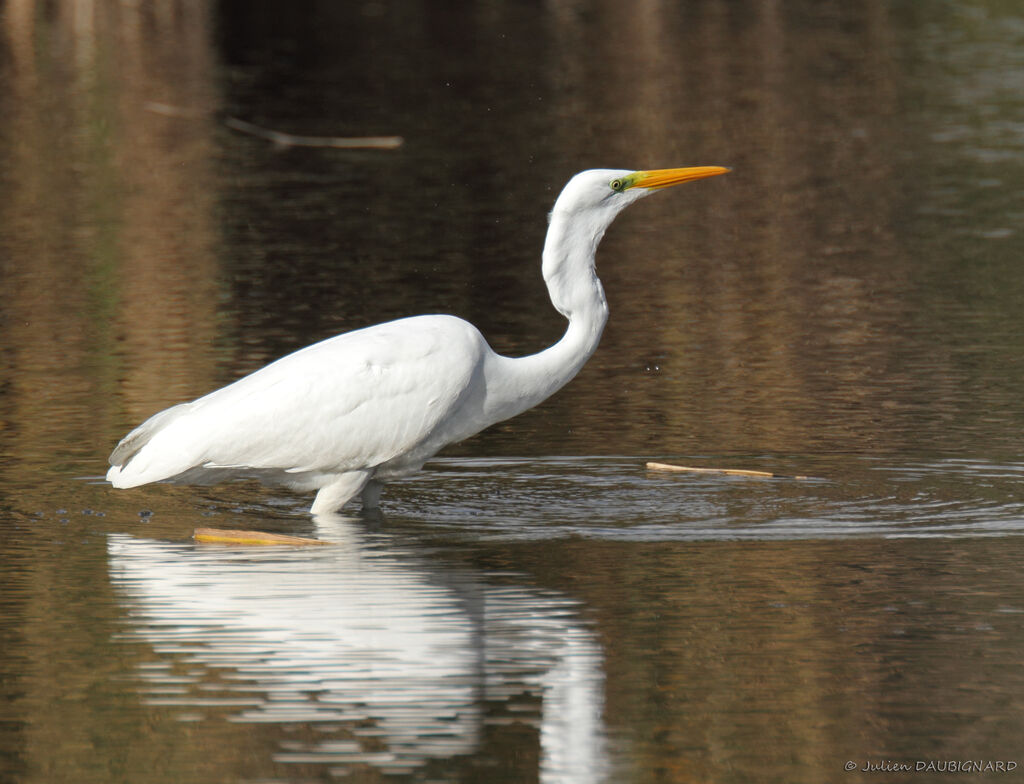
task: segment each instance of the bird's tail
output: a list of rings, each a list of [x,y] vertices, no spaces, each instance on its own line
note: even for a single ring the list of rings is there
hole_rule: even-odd
[[[145,460],[145,447],[160,433],[191,410],[191,404],[183,403],[172,407],[154,415],[126,435],[118,444],[109,457],[110,468],[105,478],[116,488],[129,488],[172,477],[191,467],[192,462],[186,455],[178,453],[168,461],[166,452],[157,461]]]

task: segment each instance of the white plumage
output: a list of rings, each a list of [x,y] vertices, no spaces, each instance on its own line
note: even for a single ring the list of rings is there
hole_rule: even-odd
[[[204,397],[159,412],[127,435],[112,452],[107,478],[116,488],[129,488],[153,482],[206,483],[245,477],[318,493],[310,511],[315,515],[336,510],[360,493],[365,507],[376,507],[383,482],[413,473],[442,448],[538,404],[574,377],[596,348],[607,317],[607,304],[593,264],[597,245],[617,212],[655,189],[728,171],[717,166],[650,171],[594,170],[579,173],[567,185],[554,205],[543,254],[543,272],[553,304],[570,322],[563,338],[545,351],[518,359],[495,354],[475,327],[461,319],[443,314],[413,317],[350,332],[304,348]]]

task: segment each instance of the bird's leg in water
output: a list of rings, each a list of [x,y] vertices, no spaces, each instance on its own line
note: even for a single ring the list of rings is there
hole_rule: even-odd
[[[362,491],[370,481],[371,471],[367,470],[356,471],[341,474],[332,482],[320,488],[310,510],[311,515],[325,514],[339,510],[346,503]]]
[[[362,505],[364,510],[373,510],[378,509],[381,495],[384,485],[384,483],[373,480],[369,480],[364,487],[361,494]]]

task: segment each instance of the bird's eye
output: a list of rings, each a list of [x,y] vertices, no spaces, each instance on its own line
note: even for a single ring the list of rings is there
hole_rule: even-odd
[[[610,186],[613,191],[620,192],[624,190],[626,186],[626,181],[619,178],[617,178],[611,181]]]

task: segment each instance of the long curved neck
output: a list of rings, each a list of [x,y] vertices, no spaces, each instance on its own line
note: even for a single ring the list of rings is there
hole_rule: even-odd
[[[560,212],[556,209],[552,214],[544,249],[542,269],[552,303],[569,321],[567,330],[559,341],[544,351],[522,358],[502,358],[505,393],[501,395],[502,419],[534,406],[558,390],[576,375],[596,349],[608,317],[608,308],[602,286],[596,274],[594,263],[596,248],[608,224],[591,220],[586,214]]]

